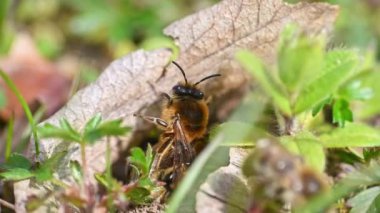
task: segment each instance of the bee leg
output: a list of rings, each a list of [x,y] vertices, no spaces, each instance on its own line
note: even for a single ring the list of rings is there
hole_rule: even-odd
[[[160,118],[150,116],[146,116],[139,114],[134,113],[134,116],[139,117],[150,123],[152,123],[158,126],[163,128],[167,128],[168,127],[168,123],[162,119]]]
[[[167,99],[168,103],[168,105],[171,105],[173,101],[171,97],[166,93],[161,93],[161,96]]]

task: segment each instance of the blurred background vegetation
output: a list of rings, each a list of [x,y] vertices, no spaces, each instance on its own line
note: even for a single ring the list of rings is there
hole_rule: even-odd
[[[8,55],[15,40],[20,33],[26,33],[31,36],[33,42],[36,46],[39,54],[51,61],[58,63],[70,78],[81,70],[80,78],[86,83],[90,82],[95,79],[97,74],[112,60],[140,48],[150,49],[160,47],[166,47],[171,45],[169,39],[162,34],[162,29],[173,21],[213,4],[218,0],[200,0],[196,1],[184,0],[106,0],[83,0],[79,1],[71,0],[1,0],[0,5],[0,53],[4,58]],[[380,33],[380,0],[365,0],[361,1],[349,0],[326,0],[325,2],[340,5],[341,10],[332,39],[335,46],[355,46],[361,48],[374,48],[378,59],[380,56],[380,47],[379,43]],[[300,1],[294,0],[287,0],[292,3]]]
[[[1,0],[0,5],[0,52],[4,57],[8,54],[18,34],[26,32],[30,35],[40,54],[52,61],[66,60],[66,63],[74,61],[66,59],[74,55],[76,59],[85,59],[86,63],[80,64],[79,69],[83,71],[82,78],[87,82],[95,79],[94,75],[112,60],[139,48],[144,48],[148,49],[170,45],[169,39],[163,36],[162,29],[173,21],[217,2],[216,0],[191,1],[187,0],[168,1],[162,0],[107,0],[84,0],[80,1],[70,0],[14,0]],[[380,56],[380,46],[378,41],[380,37],[380,25],[378,21],[380,17],[380,0],[365,0],[361,1],[347,0],[327,0],[326,2],[341,5],[341,13],[336,25],[336,31],[332,38],[336,46],[356,46],[362,48],[375,48],[379,58]],[[71,70],[70,75],[78,71]],[[299,2],[294,0],[288,2]]]

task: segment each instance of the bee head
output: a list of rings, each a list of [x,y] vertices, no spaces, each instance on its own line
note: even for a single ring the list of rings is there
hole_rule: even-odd
[[[194,87],[188,86],[190,85],[186,85],[176,84],[172,89],[175,95],[180,96],[186,96],[191,97],[195,99],[199,100],[203,99],[204,95],[201,91]]]
[[[206,77],[202,79],[194,84],[193,85],[188,83],[185,72],[184,71],[177,63],[173,61],[172,63],[179,68],[184,78],[185,82],[184,84],[179,84],[175,85],[172,89],[175,95],[180,96],[186,96],[191,97],[195,99],[199,100],[203,99],[204,95],[200,90],[196,88],[196,85],[208,79],[215,77],[222,76],[219,74],[214,74]]]

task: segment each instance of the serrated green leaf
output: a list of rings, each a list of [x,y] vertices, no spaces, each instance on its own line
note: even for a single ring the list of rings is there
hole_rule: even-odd
[[[142,175],[150,173],[149,172],[149,166],[150,166],[143,151],[140,147],[135,147],[130,150],[131,154],[129,157],[129,161],[141,171]]]
[[[80,133],[75,130],[67,120],[68,119],[64,118],[60,120],[60,126],[61,128],[66,130],[76,137],[77,139],[75,140],[79,141],[80,139]]]
[[[136,204],[146,204],[150,202],[151,202],[150,193],[151,192],[147,189],[142,187],[135,187],[126,193],[126,195],[131,201],[132,202]]]
[[[0,168],[7,169],[19,168],[23,169],[27,169],[27,170],[31,168],[31,162],[27,158],[22,155],[18,153],[12,153],[8,159],[8,160],[5,164],[1,165],[0,164]]]
[[[313,81],[302,90],[296,101],[294,105],[294,110],[296,114],[303,112],[310,109],[328,97],[332,93],[336,91],[342,83],[344,83],[347,79],[354,71],[358,61],[358,57],[354,52],[341,50],[337,50],[327,53],[325,61],[326,64],[324,68],[325,71],[323,75]]]
[[[8,171],[2,172],[0,174],[0,179],[2,179],[5,181],[18,181],[31,178],[32,177],[34,177],[34,173],[28,170],[29,169],[17,168],[14,168],[10,169],[6,170]]]
[[[337,99],[333,105],[333,123],[338,123],[339,127],[343,127],[345,126],[345,122],[348,121],[352,122],[353,120],[353,114],[349,107],[349,103],[345,100],[341,99]]]
[[[59,152],[55,153],[49,158],[44,161],[40,164],[38,166],[34,171],[35,176],[37,181],[40,182],[48,180],[49,180],[54,177],[53,176],[54,171],[56,171],[60,162],[62,159],[67,153],[67,151],[63,151],[65,152]]]
[[[84,130],[84,132],[88,132],[97,127],[101,123],[102,119],[101,114],[97,114],[89,120],[86,124]]]
[[[51,124],[46,124],[37,128],[38,133],[41,138],[58,138],[68,142],[80,142],[80,138],[75,134],[74,135],[71,131],[57,127]]]
[[[274,87],[274,82],[269,79],[260,60],[256,57],[250,52],[245,50],[240,50],[236,55],[237,60],[243,65],[243,67],[247,69],[260,84],[263,89],[273,100],[274,105],[278,107],[285,115],[291,115],[290,103],[288,99],[279,89]]]
[[[138,182],[138,185],[141,187],[143,187],[149,190],[152,190],[155,186],[155,185],[152,181],[147,175],[146,177],[140,178]]]
[[[278,63],[279,75],[282,81],[286,86],[290,92],[294,92],[301,88],[306,84],[313,80],[316,75],[321,72],[323,62],[324,50],[324,43],[322,39],[316,38],[312,38],[304,36],[298,38],[297,35],[293,35],[292,37],[287,40],[283,41],[279,51],[278,58]]]
[[[47,167],[40,167],[33,171],[34,174],[37,182],[41,182],[49,180],[53,178],[53,170]]]
[[[375,202],[376,200],[380,195],[380,187],[376,186],[378,187],[373,187],[365,190],[361,192],[352,198],[348,200],[347,204],[351,206],[352,208],[349,213],[372,213],[379,212],[379,204]]]
[[[317,138],[310,133],[306,132],[297,134],[296,136],[285,136],[280,138],[281,143],[290,151],[295,154],[300,155],[304,159],[306,164],[310,166],[316,170],[323,172],[325,168],[326,157],[324,151],[323,146]]]
[[[120,136],[124,135],[132,129],[128,127],[121,126],[122,122],[119,118],[118,120],[116,120],[105,122],[101,124],[96,127],[84,132],[83,140],[87,143],[92,144],[104,137],[109,136]]]
[[[324,147],[331,148],[355,147],[369,147],[380,146],[380,135],[379,130],[364,124],[354,123],[349,123],[343,128],[337,128],[327,134],[320,135],[320,140],[323,144]]]

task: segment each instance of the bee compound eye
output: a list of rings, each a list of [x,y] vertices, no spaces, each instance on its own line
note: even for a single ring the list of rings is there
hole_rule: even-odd
[[[192,92],[194,98],[195,97],[197,99],[202,99],[204,95],[201,91],[195,90]]]
[[[182,95],[186,94],[186,89],[183,87],[179,85],[175,85],[172,89],[173,90],[175,94],[180,95]]]

